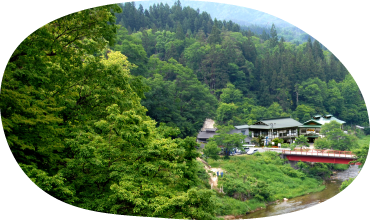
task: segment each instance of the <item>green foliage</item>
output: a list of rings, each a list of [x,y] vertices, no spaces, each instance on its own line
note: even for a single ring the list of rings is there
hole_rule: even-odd
[[[124,27],[120,27],[120,28],[117,32],[117,38],[115,46],[114,45],[113,50],[118,51],[119,51],[126,56],[127,56],[129,62],[136,65],[136,67],[131,69],[131,74],[137,76],[139,75],[147,77],[147,66],[148,60],[147,55],[142,44],[142,40],[140,38],[134,37],[128,33],[128,32]]]
[[[344,150],[349,150],[358,148],[357,137],[353,135],[349,134],[346,134],[342,131],[341,126],[338,122],[334,121],[332,121],[329,123],[324,124],[321,128],[320,133],[326,136],[323,140],[320,140],[317,146],[319,147],[323,147],[328,148],[329,145],[332,149],[346,151]],[[324,143],[325,141],[330,143]]]
[[[37,185],[51,192],[50,186],[61,189],[65,194],[54,192],[55,196],[61,196],[62,201],[75,201],[73,190],[66,182],[64,175],[58,171],[64,163],[67,151],[64,139],[69,136],[71,131],[86,123],[86,119],[93,120],[105,114],[101,112],[120,91],[113,92],[111,88],[121,86],[124,80],[123,89],[130,86],[124,71],[117,73],[112,73],[112,69],[103,65],[98,58],[91,55],[95,53],[100,54],[107,45],[113,45],[115,41],[115,34],[118,27],[114,25],[115,18],[112,12],[120,12],[119,6],[110,5],[86,10],[60,18],[40,28],[25,39],[13,53],[5,70],[0,97],[1,116],[8,143],[16,159],[34,180]],[[122,62],[121,65],[123,69],[131,68],[128,63]],[[122,96],[123,100],[130,97]],[[45,184],[49,181],[49,187]],[[111,82],[117,80],[115,84]],[[108,98],[107,93],[111,94]]]
[[[311,115],[329,113],[349,123],[358,124],[365,126],[369,123],[366,106],[359,90],[355,82],[348,72],[335,56],[321,46],[316,39],[313,43],[309,36],[305,35],[299,41],[307,41],[300,45],[284,41],[294,38],[289,30],[276,28],[273,24],[270,29],[253,26],[253,30],[259,30],[257,34],[247,30],[240,30],[239,26],[230,21],[226,22],[211,18],[207,12],[200,13],[189,7],[182,7],[176,1],[173,6],[159,4],[152,6],[150,10],[136,9],[134,3],[121,4],[122,13],[116,14],[118,23],[131,30],[141,30],[132,34],[134,38],[140,38],[144,49],[149,57],[154,54],[158,59],[168,61],[172,58],[178,62],[190,68],[201,82],[209,87],[210,91],[224,103],[229,104],[234,103],[238,108],[237,112],[233,112],[234,117],[228,117],[222,124],[246,124],[262,118],[291,116],[302,122],[308,120]],[[242,94],[242,99],[237,97],[238,101],[219,96],[222,90],[228,88],[228,83],[232,83]],[[254,99],[254,108],[244,106],[243,98]],[[275,101],[281,109],[277,111],[265,110]],[[139,67],[131,71],[136,75],[140,68],[140,62],[136,63],[129,54],[129,61],[135,63]],[[136,48],[134,54],[138,54],[138,48]],[[145,63],[144,59],[137,59]]]
[[[298,168],[299,166],[300,171],[304,172],[307,176],[315,178],[323,179],[324,178],[328,178],[332,172],[331,169],[332,169],[331,164],[321,163],[314,163],[314,164],[309,166],[306,162],[301,162],[301,161],[297,163]]]
[[[369,148],[369,144],[367,143],[368,144],[363,144],[360,148],[353,151],[356,156],[357,156],[357,160],[355,161],[351,161],[354,163],[360,163],[362,164],[358,166],[361,168],[363,167],[365,162],[366,162],[366,159],[368,155]]]
[[[219,160],[216,162],[210,158],[208,162],[212,167],[216,166],[221,168],[226,171],[224,178],[219,179],[218,185],[222,185],[225,193],[229,196],[236,198],[242,201],[246,200],[247,205],[252,209],[255,208],[253,204],[260,202],[274,201],[278,199],[290,198],[305,194],[309,192],[318,191],[324,188],[320,186],[322,181],[307,176],[305,172],[293,169],[280,158],[276,152],[264,152],[259,155],[261,156],[247,155],[233,157],[228,160]]]
[[[205,146],[203,150],[203,155],[207,158],[205,159],[211,158],[215,160],[219,159],[220,158],[219,155],[218,155],[221,150],[222,149],[218,147],[217,143],[213,141],[209,141]]]
[[[243,141],[245,137],[243,134],[239,133],[229,134],[228,132],[232,130],[234,126],[227,126],[221,127],[223,126],[218,126],[218,133],[220,134],[213,136],[214,137],[208,139],[208,141],[212,141],[216,143],[217,143],[218,146],[222,146],[226,157],[228,157],[234,148],[237,149],[245,151],[244,150],[243,145]]]
[[[283,139],[275,138],[271,141],[274,142],[274,146],[278,146],[279,143],[282,144],[284,143],[284,140]]]
[[[220,96],[220,101],[224,103],[230,104],[231,103],[239,103],[243,101],[243,96],[240,90],[236,89],[234,85],[230,83],[228,83],[226,88],[222,89],[222,93]]]
[[[266,205],[262,202],[256,201],[251,201],[249,200],[244,202],[234,198],[227,196],[220,196],[216,197],[216,203],[217,205],[216,212],[218,216],[231,215],[235,215],[235,216],[239,215],[243,215],[248,212],[257,208],[258,207],[264,206]]]
[[[333,165],[332,168],[334,170],[343,171],[348,169],[349,167],[349,165],[347,164],[331,164]]]
[[[239,108],[233,103],[228,104],[226,103],[220,103],[219,107],[217,108],[216,115],[216,120],[218,124],[222,125],[226,124],[232,120],[234,116],[237,112],[237,108]]]
[[[301,135],[295,139],[295,143],[293,145],[296,147],[302,147],[300,148],[304,147],[302,146],[309,147],[308,140],[304,135]]]
[[[325,137],[326,138],[320,138],[316,139],[314,143],[315,149],[329,149],[331,148],[331,144],[329,140]]]
[[[264,137],[263,136],[260,136],[252,138],[252,143],[254,143],[258,146],[260,147],[264,146]]]
[[[145,97],[141,102],[148,110],[147,114],[158,122],[163,122],[170,126],[179,128],[181,132],[179,135],[180,137],[193,136],[200,130],[206,118],[212,118],[216,114],[214,110],[217,102],[216,98],[211,94],[206,86],[200,83],[190,69],[183,66],[173,59],[170,59],[168,62],[159,60],[159,59],[152,56],[149,60],[150,68],[149,74],[153,76],[144,80],[144,82],[152,89],[145,93]]]
[[[296,116],[301,123],[305,122],[310,119],[312,118],[310,117],[306,117],[312,115],[315,111],[314,109],[309,106],[302,104],[300,105],[298,105],[295,111]]]
[[[352,183],[355,178],[349,178],[349,179],[343,182],[342,183],[340,189],[340,191],[342,191]]]
[[[113,44],[117,28],[114,21],[113,12],[119,12],[119,7],[112,5],[87,10],[66,16],[44,26],[29,36],[17,49],[11,58],[4,75],[1,94],[2,119],[6,136],[12,152],[23,170],[35,184],[56,198],[75,206],[90,210],[109,213],[169,218],[215,219],[215,211],[214,192],[204,186],[196,159],[199,155],[196,150],[195,138],[188,137],[183,139],[176,138],[180,130],[161,124],[156,128],[156,122],[146,115],[147,109],[140,104],[141,99],[147,90],[141,79],[130,74],[130,69],[140,65],[131,64],[120,51],[136,52],[140,50],[140,42],[135,40],[122,29],[119,33],[117,51],[113,52],[106,49],[109,43]],[[189,104],[192,99],[185,87],[196,93],[211,95],[191,74],[179,73],[174,84],[179,88],[179,98]],[[131,47],[138,46],[134,51],[125,49],[128,43]],[[146,60],[141,52],[138,61]]]
[[[364,134],[366,135],[370,135],[370,127],[366,127],[365,129],[364,127]]]
[[[208,43],[212,45],[213,44],[219,43],[220,44],[221,42],[220,31],[217,27],[215,23],[212,28],[212,30],[210,34],[208,39]]]
[[[220,181],[228,195],[248,199],[246,203],[227,197],[216,197],[214,192],[209,190],[208,175],[194,159],[200,155],[196,152],[195,136],[206,118],[216,118],[218,125],[252,124],[260,119],[293,115],[301,121],[307,120],[311,114],[329,112],[350,123],[368,126],[369,121],[365,102],[354,80],[342,64],[329,51],[323,51],[318,41],[296,45],[277,38],[279,31],[272,26],[271,31],[256,35],[249,31],[242,31],[237,24],[211,18],[207,12],[200,13],[189,7],[182,7],[178,0],[172,7],[160,3],[145,12],[142,6],[137,9],[134,3],[98,7],[65,16],[42,27],[26,38],[13,53],[5,70],[0,97],[1,118],[10,149],[23,170],[36,185],[60,200],[79,207],[100,212],[167,218],[215,219],[215,214],[240,214],[263,205],[264,201],[292,197],[320,189],[318,180],[306,177],[328,176],[329,167],[323,164],[307,167],[300,163],[301,171],[296,171],[283,164],[282,160],[270,152],[250,156],[218,161],[219,165],[227,170],[227,175]],[[317,148],[328,148],[328,142],[333,149],[345,150],[359,148],[355,136],[342,134],[336,125],[324,125],[322,131],[327,137],[317,142]],[[232,127],[219,127],[220,133],[205,148],[205,155],[216,159],[217,145],[223,145],[227,156],[233,148],[242,149],[243,135],[227,133]],[[364,163],[368,152],[368,143],[356,152],[359,162]],[[306,140],[296,140],[298,146],[307,145]],[[261,147],[264,141],[259,137],[255,140]]]
[[[289,149],[294,150],[295,146],[296,145],[286,143],[282,143],[281,148],[291,148]]]

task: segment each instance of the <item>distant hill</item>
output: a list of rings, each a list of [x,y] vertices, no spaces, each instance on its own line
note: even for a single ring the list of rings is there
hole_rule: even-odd
[[[216,18],[219,20],[230,20],[240,25],[242,29],[249,29],[256,34],[261,35],[264,29],[268,34],[273,23],[276,28],[279,37],[283,37],[287,41],[294,42],[298,44],[301,43],[306,42],[309,35],[303,31],[291,24],[283,20],[269,14],[256,10],[244,7],[226,4],[210,2],[200,1],[196,1],[182,0],[180,4],[184,7],[189,6],[195,9],[199,9],[200,13],[204,11],[211,15],[212,19]],[[152,0],[148,1],[135,1],[137,9],[141,3],[144,9],[147,9],[154,4],[158,4],[162,2],[163,4],[167,3],[171,8],[177,0]]]
[[[276,27],[285,28],[295,27],[287,22],[283,20],[269,14],[256,10],[239,6],[232,5],[219,3],[196,1],[182,0],[181,2],[182,6],[189,6],[195,9],[199,8],[200,12],[205,11],[210,14],[212,18],[216,18],[219,20],[231,20],[243,26],[256,25],[269,28],[271,27],[272,23],[274,23]],[[172,6],[176,0],[151,0],[149,1],[136,1],[137,7],[141,4],[145,8],[143,9],[147,9],[156,2],[156,4],[161,2],[164,4],[166,3],[170,6]]]

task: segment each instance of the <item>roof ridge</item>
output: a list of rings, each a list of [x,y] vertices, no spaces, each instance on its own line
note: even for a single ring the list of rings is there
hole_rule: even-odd
[[[260,121],[264,120],[268,120],[281,119],[292,118],[289,116],[287,117],[277,117],[273,118],[261,119]]]

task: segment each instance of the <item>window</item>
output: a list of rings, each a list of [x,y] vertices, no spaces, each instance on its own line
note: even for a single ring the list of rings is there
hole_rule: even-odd
[[[241,132],[244,136],[246,131],[246,130],[241,130]]]
[[[277,131],[273,131],[273,135],[277,135]]]
[[[279,133],[279,137],[282,137],[283,135],[283,133]]]
[[[292,134],[296,134],[296,130],[294,129],[292,129],[291,132]]]
[[[301,129],[301,133],[306,133],[306,129]]]

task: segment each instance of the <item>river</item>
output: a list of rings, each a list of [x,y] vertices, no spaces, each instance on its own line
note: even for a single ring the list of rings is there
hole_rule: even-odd
[[[329,180],[325,182],[326,187],[323,191],[302,196],[290,199],[287,201],[280,202],[280,203],[267,206],[266,208],[240,217],[242,219],[247,219],[265,217],[284,214],[308,208],[315,205],[325,201],[331,198],[339,193],[339,189],[342,182],[350,178],[354,178],[358,175],[359,169],[357,165],[352,165],[350,168],[344,171],[338,172]]]

